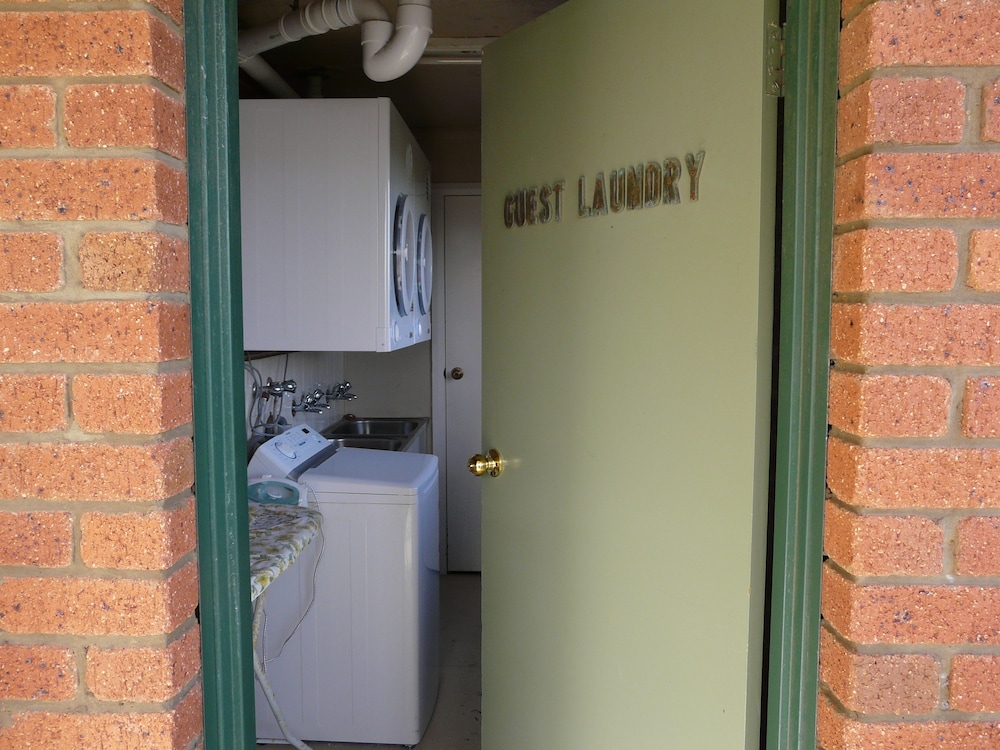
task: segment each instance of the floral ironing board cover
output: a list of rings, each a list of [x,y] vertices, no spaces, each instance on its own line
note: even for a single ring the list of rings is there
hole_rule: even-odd
[[[295,505],[249,502],[250,532],[251,601],[255,601],[273,581],[291,565],[298,556],[321,530],[323,515],[316,509]]]

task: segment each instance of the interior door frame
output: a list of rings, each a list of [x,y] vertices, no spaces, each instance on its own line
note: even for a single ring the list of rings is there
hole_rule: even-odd
[[[815,745],[818,670],[819,608],[826,449],[834,153],[835,145],[839,4],[828,0],[786,0],[784,143],[783,147],[779,343],[776,411],[774,540],[767,684],[766,743],[767,750],[805,750]],[[190,220],[191,286],[196,465],[204,695],[205,750],[251,747],[255,741],[249,587],[245,584],[249,567],[244,453],[238,127],[235,3],[224,0],[185,0],[186,88]]]
[[[451,562],[448,552],[450,529],[448,518],[451,488],[447,481],[448,472],[447,423],[446,395],[448,382],[445,373],[451,359],[446,349],[446,326],[438,317],[433,329],[438,335],[431,339],[431,408],[433,431],[433,452],[441,459],[441,472],[445,480],[442,484],[440,516],[443,530],[449,533],[441,535],[440,546],[442,569],[451,572]],[[432,213],[440,210],[443,231],[444,225],[446,198],[451,197],[466,197],[481,196],[482,190],[480,183],[433,183],[432,188]],[[448,289],[444,272],[448,264],[443,256],[446,246],[445,232],[435,230],[434,250],[437,254],[440,248],[441,256],[435,257],[434,266],[440,274],[434,283],[432,295],[432,307],[441,316],[446,309]]]

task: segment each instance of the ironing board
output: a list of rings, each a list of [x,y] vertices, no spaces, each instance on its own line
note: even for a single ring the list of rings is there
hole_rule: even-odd
[[[308,746],[292,736],[279,705],[270,686],[256,648],[263,611],[263,604],[267,587],[290,567],[301,552],[322,532],[322,515],[318,510],[294,505],[249,502],[251,593],[253,607],[253,664],[256,677],[286,740],[298,750],[311,750]]]

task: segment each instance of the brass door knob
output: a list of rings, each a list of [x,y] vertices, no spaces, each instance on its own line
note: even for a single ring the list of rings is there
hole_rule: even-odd
[[[468,464],[469,471],[476,476],[481,476],[487,472],[493,477],[497,477],[502,473],[504,466],[504,460],[499,452],[494,449],[487,451],[487,455],[477,454],[470,458]]]
[[[454,367],[450,372],[451,378],[455,380],[461,380],[464,376],[464,370],[460,367]]]

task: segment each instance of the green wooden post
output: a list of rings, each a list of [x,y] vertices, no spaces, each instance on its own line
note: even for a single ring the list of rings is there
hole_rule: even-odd
[[[782,234],[775,495],[766,746],[769,750],[805,750],[815,748],[822,534],[827,423],[826,405],[829,362],[833,188],[836,116],[839,3],[829,0],[787,0],[782,216]]]
[[[185,0],[187,133],[190,211],[191,283],[195,412],[194,419],[199,548],[206,750],[237,750],[254,746],[254,727],[245,430],[243,424],[242,309],[240,250],[236,38],[236,4],[219,0]]]

